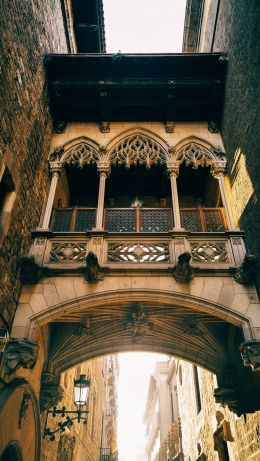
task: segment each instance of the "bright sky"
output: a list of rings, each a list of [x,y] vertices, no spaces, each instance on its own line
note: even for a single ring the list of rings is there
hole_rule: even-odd
[[[177,53],[182,51],[182,43],[186,0],[103,0],[105,17],[106,47],[108,53],[117,53],[120,49],[121,53]],[[155,354],[133,353],[119,354],[120,372],[118,387],[119,410],[118,429],[119,461],[137,461],[137,454],[144,450],[145,444],[145,434],[142,422],[148,389],[149,379],[154,370],[156,361],[165,361],[168,357]]]
[[[137,461],[137,454],[145,451],[145,427],[142,422],[148,391],[150,375],[154,373],[155,365],[156,361],[168,361],[168,356],[149,353],[134,352],[130,353],[119,354],[119,363],[120,371],[118,383],[118,437],[119,461]]]
[[[115,53],[120,50],[124,53],[176,53],[182,51],[182,45],[186,0],[103,0],[105,17],[105,25],[107,53]]]

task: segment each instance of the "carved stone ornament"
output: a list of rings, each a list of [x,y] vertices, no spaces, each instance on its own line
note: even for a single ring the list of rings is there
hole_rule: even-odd
[[[34,284],[38,283],[38,282],[42,276],[43,272],[42,268],[39,267],[35,261],[35,257],[31,255],[25,255],[20,257],[20,274],[21,282],[24,284]]]
[[[251,367],[253,371],[260,371],[260,341],[248,341],[241,344],[240,349],[241,357],[245,366],[249,366]]]
[[[236,385],[232,383],[229,383],[231,384],[224,387],[220,386],[214,390],[214,395],[216,403],[217,403],[223,406],[228,406],[229,410],[238,415],[239,417],[241,414],[241,412],[239,412],[239,404],[236,395],[237,394],[236,389]]]
[[[170,121],[166,121],[168,122],[165,122],[165,129],[166,133],[172,133],[174,132],[175,126],[174,122]]]
[[[4,351],[2,369],[2,375],[4,378],[12,375],[21,368],[33,369],[37,359],[39,346],[35,342],[25,339],[10,339],[7,344]]]
[[[68,434],[62,434],[58,443],[58,454],[57,461],[72,461],[73,459],[73,455],[76,442],[76,438],[75,436],[71,436]]]
[[[62,146],[58,146],[50,153],[49,158],[49,162],[54,162],[59,161],[61,157],[64,153],[64,147]]]
[[[177,178],[179,174],[179,172],[180,164],[176,161],[175,161],[172,160],[167,162],[167,170],[170,176],[172,176],[172,175]]]
[[[102,280],[103,276],[100,265],[99,264],[97,256],[91,251],[87,254],[86,259],[86,269],[84,270],[85,274],[85,279],[90,283],[96,283],[101,280]]]
[[[135,303],[132,307],[131,311],[127,319],[126,328],[129,332],[132,337],[132,341],[135,343],[141,343],[147,334],[152,332],[153,328],[153,324],[148,321],[145,313],[139,303]]]
[[[194,277],[194,271],[192,267],[190,266],[191,254],[188,252],[183,252],[178,258],[178,263],[173,269],[173,275],[176,281],[180,283],[188,283],[192,281]]]
[[[53,407],[58,404],[58,402],[62,400],[63,398],[64,391],[62,387],[59,384],[51,382],[42,382],[40,396],[40,406],[43,411],[47,410]]]
[[[104,160],[105,161],[101,161],[97,162],[97,169],[100,175],[101,174],[105,174],[107,177],[110,173],[111,166],[109,162]]]
[[[217,122],[212,120],[208,122],[208,130],[212,133],[218,133],[219,131],[219,126]]]
[[[56,121],[54,125],[54,129],[55,133],[60,134],[64,133],[66,129],[67,122],[65,121],[58,120],[60,121]]]
[[[106,121],[102,121],[101,123],[100,121],[100,132],[103,133],[109,133],[110,131],[110,122]]]
[[[243,263],[241,265],[236,271],[235,275],[234,276],[234,280],[238,283],[247,285],[248,284],[252,284],[254,280],[253,277],[256,268],[257,262],[256,258],[253,254],[246,253],[244,259]]]
[[[18,428],[21,429],[23,423],[26,418],[28,409],[29,407],[29,403],[31,399],[31,394],[28,392],[24,392],[20,408],[18,426]]]

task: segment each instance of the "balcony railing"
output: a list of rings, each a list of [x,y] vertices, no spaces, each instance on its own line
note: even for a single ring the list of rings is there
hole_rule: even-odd
[[[84,208],[74,207],[72,208],[62,208],[54,209],[53,212],[51,224],[51,227],[54,232],[84,232],[91,229],[95,227],[96,213],[96,208]]]
[[[149,232],[153,233],[160,232],[167,232],[174,228],[172,212],[170,208],[138,208],[106,208],[104,214],[104,229],[110,232]],[[181,208],[180,211],[182,228],[192,232],[222,232],[227,229],[224,208]],[[51,227],[54,232],[83,232],[92,230],[95,226],[96,214],[96,208],[83,208],[75,207],[73,208],[60,208],[53,211]]]
[[[118,458],[117,455],[113,455],[110,448],[101,448],[100,451],[100,461],[117,461]]]

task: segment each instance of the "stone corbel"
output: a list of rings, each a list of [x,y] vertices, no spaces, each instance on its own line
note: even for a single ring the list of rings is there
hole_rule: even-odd
[[[165,124],[165,129],[166,133],[174,133],[175,125],[173,121],[166,121]]]
[[[64,395],[64,391],[62,387],[58,384],[54,382],[54,376],[49,373],[44,373],[42,379],[40,395],[40,405],[41,411],[45,411],[55,406],[63,399]]]
[[[102,269],[100,265],[99,264],[97,256],[91,251],[87,254],[86,259],[86,267],[84,270],[85,279],[90,283],[96,283],[101,280],[103,279]]]
[[[251,367],[253,371],[260,371],[260,341],[248,341],[243,343],[242,343],[239,349],[241,354],[241,357],[245,366],[249,366]]]
[[[36,284],[41,278],[43,274],[43,268],[39,267],[35,260],[35,257],[32,255],[25,255],[20,257],[20,278],[22,283],[25,284]]]
[[[97,162],[97,169],[100,175],[101,174],[105,174],[107,178],[108,175],[109,176],[111,168],[110,162],[109,161],[101,160]]]
[[[50,153],[49,158],[49,162],[59,162],[64,152],[64,147],[62,146],[58,146]]]
[[[170,176],[172,176],[172,175],[176,178],[178,177],[179,173],[180,164],[176,161],[170,160],[171,161],[167,162],[167,170]]]
[[[244,259],[243,263],[241,265],[236,271],[236,272],[234,276],[234,280],[238,283],[248,285],[248,284],[252,284],[254,281],[254,275],[257,263],[256,257],[252,254],[246,253]]]
[[[21,368],[33,369],[35,365],[37,360],[39,346],[35,342],[25,339],[10,339],[6,345],[3,355],[2,365],[1,376],[4,381],[10,381],[11,377]]]
[[[226,171],[226,161],[224,160],[217,160],[212,163],[210,172],[214,178],[218,178],[220,176],[224,175]]]
[[[110,122],[108,121],[101,121],[99,125],[100,128],[100,132],[103,133],[109,133],[110,131]]]
[[[194,276],[194,271],[192,267],[190,266],[191,254],[188,252],[184,252],[178,257],[178,261],[177,265],[173,268],[173,275],[176,281],[180,283],[189,283],[193,280]]]
[[[219,125],[217,121],[210,120],[209,122],[208,120],[208,131],[212,133],[218,133],[219,131]]]

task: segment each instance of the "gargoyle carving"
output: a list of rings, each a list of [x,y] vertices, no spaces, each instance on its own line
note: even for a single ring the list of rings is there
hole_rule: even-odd
[[[253,282],[253,274],[254,274],[257,262],[256,258],[253,254],[246,253],[244,259],[243,263],[241,265],[236,271],[234,278],[235,281],[241,284],[245,284],[245,285],[254,283]]]
[[[194,271],[192,267],[190,266],[191,254],[188,252],[183,252],[178,258],[178,263],[173,269],[173,275],[176,281],[180,283],[188,283],[193,279],[194,275]]]
[[[39,267],[35,261],[35,257],[31,255],[25,255],[20,257],[20,277],[23,284],[37,284],[40,279],[42,275],[42,268]]]
[[[232,385],[224,387],[219,387],[214,390],[214,395],[216,403],[218,403],[224,407],[225,405],[228,406],[229,410],[238,415],[239,417],[241,414],[241,412],[239,412],[239,406],[238,401],[236,397],[236,386]]]
[[[260,371],[260,342],[258,341],[248,341],[241,344],[240,349],[242,359],[245,366],[249,366],[251,367],[253,371]]]
[[[86,264],[87,266],[85,270],[85,276],[86,280],[90,283],[96,283],[100,280],[102,280],[102,274],[101,270],[102,270],[99,264],[97,256],[91,251],[87,254],[86,259]]]
[[[62,387],[58,384],[51,382],[43,382],[41,386],[40,401],[40,406],[42,411],[48,410],[49,409],[55,406],[60,401],[63,399],[63,394],[64,392]]]
[[[23,339],[10,339],[7,344],[4,351],[3,360],[2,373],[3,377],[9,377],[13,374],[20,368],[24,368],[33,369],[37,359],[39,346],[34,342],[29,340]]]

